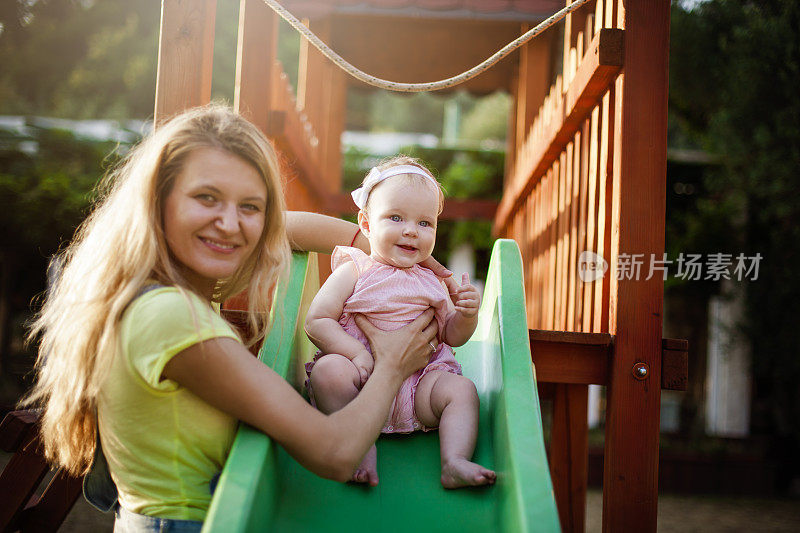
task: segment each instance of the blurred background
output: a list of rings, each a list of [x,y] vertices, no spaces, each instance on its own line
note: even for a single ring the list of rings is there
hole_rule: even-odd
[[[667,256],[725,254],[761,257],[758,270],[743,280],[688,279],[671,274],[665,282],[664,337],[689,339],[689,388],[684,392],[664,391],[661,398],[660,531],[746,531],[754,527],[774,531],[800,531],[800,366],[796,333],[800,318],[800,126],[800,2],[795,0],[733,1],[674,1],[671,19],[666,245]],[[30,384],[36,346],[25,346],[25,329],[45,287],[48,260],[65,244],[89,211],[96,182],[152,125],[161,4],[155,0],[3,0],[0,7],[0,418],[11,409]],[[503,91],[479,97],[462,92],[405,95],[349,90],[343,139],[343,191],[353,190],[371,166],[384,157],[400,152],[422,158],[440,179],[450,198],[500,199],[511,96]],[[456,271],[467,270],[479,280],[485,275],[492,238],[490,220],[442,222],[434,254]],[[233,102],[238,2],[219,0],[217,10],[212,98]],[[594,389],[590,411],[589,529],[599,528],[599,486],[602,481],[603,389]],[[292,83],[296,84],[300,37],[281,22],[278,55]],[[72,517],[63,528],[82,529]]]

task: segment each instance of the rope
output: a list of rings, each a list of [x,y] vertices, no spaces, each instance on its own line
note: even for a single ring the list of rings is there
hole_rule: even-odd
[[[562,9],[504,47],[478,65],[458,75],[438,81],[421,83],[404,83],[381,79],[366,73],[352,65],[331,49],[303,24],[275,0],[264,0],[265,3],[302,35],[326,57],[356,79],[379,88],[401,92],[419,92],[439,90],[455,86],[476,76],[487,70],[514,50],[541,33],[567,15],[585,4],[589,0],[577,0]]]

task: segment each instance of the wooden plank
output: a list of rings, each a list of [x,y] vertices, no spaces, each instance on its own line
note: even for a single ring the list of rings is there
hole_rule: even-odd
[[[563,164],[565,167],[569,164],[569,173],[565,172],[565,177],[563,189],[561,193],[564,199],[560,199],[562,224],[561,227],[561,234],[563,242],[561,262],[562,263],[561,274],[562,278],[561,293],[562,310],[559,329],[566,329],[569,302],[568,297],[569,293],[570,255],[570,204],[572,180],[572,151],[567,151],[566,146],[563,155]]]
[[[661,342],[663,299],[663,282],[660,278],[613,281],[617,276],[612,276],[612,298],[615,302],[615,348],[608,394],[604,456],[604,486],[603,531],[656,531],[661,363]],[[616,253],[662,254],[664,249],[667,101],[667,55],[669,40],[669,0],[646,2],[627,2],[623,12],[625,31],[624,55],[625,71],[619,77],[616,97],[621,100],[621,120],[615,121],[614,172],[614,205],[612,250]],[[649,373],[645,379],[635,379],[631,371],[638,362],[648,365]]]
[[[428,82],[447,78],[477,65],[494,52],[520,36],[520,21],[504,20],[472,20],[461,18],[406,16],[378,17],[371,14],[337,13],[329,45],[343,57],[366,72],[381,78],[409,82]],[[452,90],[466,89],[472,94],[489,94],[499,89],[510,90],[512,75],[517,66],[517,53],[514,52],[480,75],[461,84]],[[362,82],[348,76],[348,84],[359,89],[370,89]]]
[[[518,81],[516,93],[516,121],[515,137],[520,140],[524,139],[532,124],[544,99],[547,94],[551,71],[550,58],[550,49],[555,31],[549,30],[521,47],[520,52]],[[522,33],[530,29],[528,25],[523,25]]]
[[[600,152],[600,164],[601,178],[598,223],[598,254],[611,264],[611,226],[613,187],[613,159],[609,155],[609,146],[614,136],[614,93],[613,89],[604,95],[602,103],[602,128]],[[598,305],[595,309],[595,331],[608,332],[609,328],[610,277],[615,275],[615,271],[608,270],[599,282],[595,296]]]
[[[593,253],[597,253],[596,238],[597,211],[598,147],[599,112],[597,108],[594,108],[589,119],[590,129],[588,156],[588,185],[587,208],[586,251]],[[594,288],[598,280],[583,283],[584,296],[582,322],[583,321],[582,331],[588,332],[592,330],[592,319]]]
[[[590,50],[583,58],[572,82],[564,94],[564,100],[549,114],[553,116],[552,124],[547,129],[553,133],[546,135],[533,146],[525,148],[533,154],[528,159],[530,163],[524,167],[518,166],[516,172],[528,178],[515,181],[514,186],[506,190],[495,220],[496,228],[503,227],[510,214],[530,191],[535,181],[542,176],[580,126],[585,118],[611,84],[622,66],[622,45],[624,32],[612,29],[604,29],[593,38]]]
[[[234,108],[257,126],[267,135],[270,130],[269,120],[272,103],[272,92],[275,85],[275,63],[277,50],[278,16],[261,0],[241,0],[240,4],[234,96]]]
[[[43,478],[48,471],[49,467],[42,453],[37,431],[29,431],[19,450],[11,457],[0,475],[0,527],[0,531],[6,531],[21,511],[24,505],[28,502]]]
[[[336,192],[340,191],[342,186],[342,156],[341,135],[345,128],[346,104],[347,100],[345,74],[335,65],[325,62],[327,92],[323,95],[326,100],[325,110],[325,118],[319,129],[320,141],[322,150],[320,160],[326,169],[326,173],[329,191]]]
[[[561,71],[564,78],[564,84],[566,87],[569,83],[570,64],[569,60],[571,43],[573,14],[571,13],[564,16],[564,31],[562,59],[562,67]],[[571,4],[573,0],[566,0],[565,6]]]
[[[270,111],[269,118],[269,135],[285,161],[288,165],[289,174],[287,178],[286,190],[287,204],[290,209],[300,210],[317,209],[324,210],[326,205],[327,193],[317,179],[317,169],[309,152],[299,117],[291,112],[281,111]],[[292,203],[307,195],[306,203],[302,204]],[[302,186],[302,192],[296,188]]]
[[[662,350],[670,350],[687,352],[689,348],[689,342],[684,339],[679,339],[664,338],[662,341]]]
[[[566,301],[562,298],[565,276],[567,272],[566,266],[564,262],[564,251],[565,247],[564,236],[566,232],[564,223],[565,219],[564,215],[565,205],[566,177],[566,156],[563,151],[559,159],[557,179],[557,198],[556,202],[557,210],[556,220],[554,226],[556,233],[556,243],[555,292],[555,318],[554,329],[565,330],[565,321]]]
[[[50,532],[58,530],[69,513],[75,502],[82,493],[82,477],[73,477],[67,474],[63,469],[59,469],[50,482],[41,497],[36,499],[25,508],[16,522],[22,531],[33,533],[38,532]]]
[[[533,329],[529,331],[529,336],[531,343],[554,343],[584,346],[597,346],[607,348],[613,345],[613,336],[607,333],[586,333],[567,331],[545,330],[535,330]],[[679,344],[670,344],[666,349],[678,350],[680,348],[674,348]],[[667,339],[672,342],[677,343],[681,340]]]
[[[588,387],[584,385],[561,385],[556,386],[553,401],[553,412],[549,461],[554,491],[562,530],[568,532],[578,532],[585,530],[585,504],[587,477],[588,449],[587,409],[588,401]]]
[[[577,247],[578,203],[579,168],[574,164],[575,158],[574,149],[576,145],[572,142],[567,145],[567,161],[569,178],[567,185],[569,221],[569,247],[567,261],[568,266],[567,309],[566,329],[571,331],[575,330],[575,306],[577,275]]]
[[[300,67],[298,71],[297,96],[296,102],[297,110],[305,114],[317,138],[324,129],[324,124],[328,117],[329,98],[331,87],[327,78],[330,63],[315,47],[309,44],[306,39],[301,39],[300,58]],[[320,139],[319,149],[313,155],[317,158],[315,162],[321,173],[317,178],[323,182],[328,189],[330,169],[325,165],[324,142]],[[313,28],[306,19],[305,23],[324,41],[330,41],[330,19],[314,20]]]
[[[35,425],[38,420],[39,416],[37,412],[32,410],[18,410],[7,413],[0,424],[0,450],[9,453],[17,452],[29,438],[30,432],[35,430]]]
[[[556,161],[548,175],[548,193],[545,198],[547,213],[548,211],[548,233],[547,237],[548,249],[548,255],[547,298],[545,304],[547,311],[547,320],[545,325],[547,329],[554,329],[556,305],[556,269],[557,265],[556,258],[556,248],[557,234],[556,221],[558,213],[558,162]]]
[[[554,342],[531,339],[532,360],[534,365],[538,382],[545,383],[595,384],[602,385],[608,384],[608,371],[611,354],[611,346],[596,344],[575,344],[567,342]]]
[[[587,216],[588,210],[587,206],[588,200],[588,174],[589,134],[589,123],[585,122],[579,134],[580,136],[578,141],[580,148],[576,155],[576,165],[579,165],[580,171],[580,189],[578,239],[578,253],[583,253],[587,248]],[[576,313],[575,320],[576,329],[580,331],[585,331],[583,324],[585,286],[585,282],[581,281],[577,289]]]
[[[662,349],[662,364],[661,383],[662,389],[686,391],[688,386],[688,350],[678,350]],[[665,342],[670,339],[664,339]]]
[[[159,124],[170,117],[192,107],[203,105],[210,101],[216,0],[163,0],[162,3],[156,87],[155,112],[155,123]]]
[[[608,367],[613,356],[614,337],[607,333],[588,333],[531,329],[529,335],[533,363],[536,369],[537,381],[541,383],[566,383],[608,385]],[[662,339],[661,388],[672,390],[686,390],[688,383],[688,341],[676,339]]]
[[[532,317],[530,324],[537,328],[541,328],[542,305],[541,286],[542,288],[541,247],[541,241],[537,238],[540,234],[542,224],[543,212],[541,208],[541,196],[542,184],[538,183],[535,187],[532,193],[533,201],[533,217],[534,229],[533,233],[534,239],[532,248],[533,260],[533,271],[534,283],[533,292],[535,300],[529,304],[532,308],[533,313],[528,315]]]
[[[600,29],[604,27],[604,20],[605,4],[606,0],[597,0],[595,4],[594,23],[595,24],[594,33],[597,33]]]

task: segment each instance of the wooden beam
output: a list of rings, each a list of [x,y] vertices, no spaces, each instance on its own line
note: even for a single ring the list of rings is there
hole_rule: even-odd
[[[524,139],[534,120],[538,110],[547,94],[549,85],[551,68],[550,61],[550,48],[553,42],[554,31],[550,30],[524,45],[520,49],[518,83],[516,93],[516,118],[515,138],[519,140]],[[525,25],[522,32],[529,31],[529,27]]]
[[[656,532],[657,521],[659,435],[662,347],[663,280],[656,276],[651,279],[617,279],[611,276],[610,333],[615,334],[615,350],[611,366],[605,430],[603,500],[603,532],[625,531]],[[659,256],[664,252],[665,226],[667,118],[667,92],[670,0],[653,0],[645,2],[620,2],[617,6],[624,21],[624,71],[616,81],[615,126],[612,213],[611,272],[616,272],[619,255],[642,253],[644,257]],[[634,377],[633,369],[642,365],[648,369],[644,376]]]
[[[268,135],[272,140],[286,162],[295,172],[291,178],[296,177],[313,199],[315,203],[319,204],[320,209],[327,210],[327,201],[329,194],[325,189],[319,177],[320,173],[307,147],[307,140],[304,135],[305,129],[301,126],[302,122],[299,116],[291,111],[274,110],[269,113],[269,122]]]
[[[43,455],[41,445],[38,436],[38,424],[28,422],[30,411],[18,411],[8,413],[0,426],[0,436],[8,431],[11,435],[8,442],[15,442],[18,447],[0,474],[0,531],[6,531],[18,518],[24,507],[34,494],[42,479],[49,470],[49,466]],[[7,530],[14,531],[19,527]]]
[[[34,496],[19,516],[12,528],[18,527],[22,531],[38,532],[57,531],[60,527],[72,508],[75,502],[82,493],[83,476],[79,477],[74,477],[68,474],[63,468],[59,468],[47,486],[43,494],[39,497]]]
[[[163,0],[162,4],[156,88],[155,113],[155,123],[158,124],[181,111],[210,102],[216,0]]]
[[[588,407],[588,385],[560,384],[555,386],[553,401],[553,416],[549,458],[552,481],[562,530],[566,532],[582,532],[585,528],[585,508],[587,479],[588,443],[587,411]]]
[[[507,225],[511,215],[522,203],[540,177],[548,170],[570,140],[579,129],[591,110],[600,100],[604,92],[608,90],[622,66],[624,31],[616,29],[603,29],[596,34],[573,79],[566,91],[561,108],[556,111],[556,116],[551,135],[531,149],[535,155],[529,160],[537,162],[533,168],[524,168],[516,167],[516,171],[521,177],[510,180],[512,185],[505,191],[495,219],[495,227],[497,232]]]
[[[661,375],[662,389],[686,391],[688,387],[688,341],[675,339],[662,339],[662,370]]]
[[[269,112],[271,108],[275,71],[274,67],[277,50],[278,16],[261,0],[241,0],[240,4],[234,96],[234,108],[257,126],[266,134],[269,129]]]
[[[532,357],[537,383],[576,384],[586,384],[609,385],[609,368],[614,357],[615,341],[614,336],[607,333],[588,333],[531,329],[529,335]],[[663,338],[662,343],[662,355],[661,388],[671,390],[686,390],[688,383],[688,340]]]
[[[341,56],[362,70],[380,78],[404,82],[430,82],[456,75],[478,64],[508,43],[520,36],[520,25],[517,21],[446,19],[427,19],[419,17],[386,17],[341,13],[333,19],[330,44]],[[464,89],[477,94],[488,94],[500,89],[510,90],[510,83],[519,53],[515,51],[480,75],[452,89]],[[368,90],[375,89],[347,75],[347,80],[351,87]]]
[[[587,333],[535,330],[529,330],[531,350],[537,382],[569,384],[607,384],[607,375],[614,337],[604,333]]]

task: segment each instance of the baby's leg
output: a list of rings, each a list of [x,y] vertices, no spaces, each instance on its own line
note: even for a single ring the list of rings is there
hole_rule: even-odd
[[[361,382],[358,370],[348,358],[338,354],[328,354],[316,361],[312,369],[310,379],[316,405],[321,412],[328,414],[337,411],[345,406],[357,396],[361,387]],[[361,464],[354,472],[352,480],[356,482],[367,483],[374,487],[378,483],[376,447],[373,445],[367,453]]]
[[[474,450],[477,436],[479,400],[475,386],[468,378],[442,371],[433,371],[424,376],[416,389],[415,408],[417,416],[424,425],[431,427],[439,426],[442,470],[441,481],[445,488],[490,484],[494,483],[496,476],[494,472],[470,461]]]

